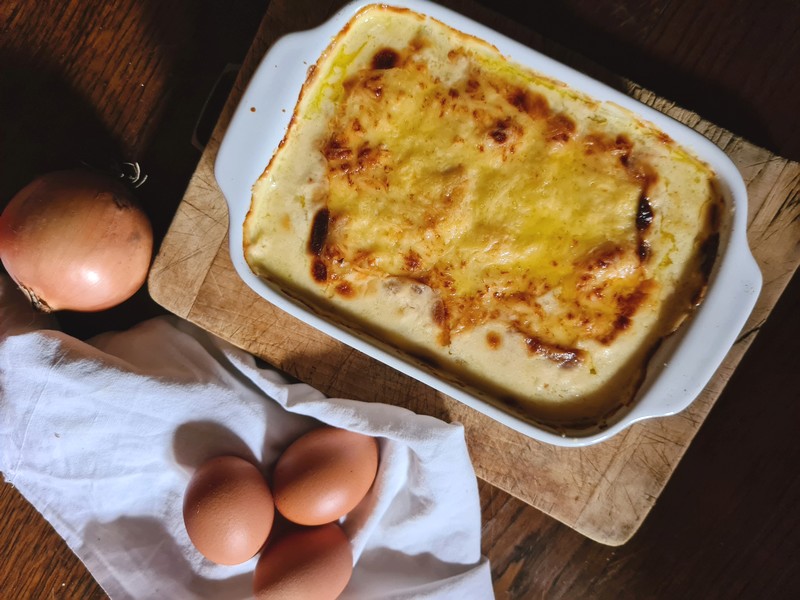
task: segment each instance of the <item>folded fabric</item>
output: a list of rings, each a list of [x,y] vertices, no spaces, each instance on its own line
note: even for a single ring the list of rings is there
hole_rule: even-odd
[[[250,597],[256,558],[237,566],[217,566],[201,556],[191,544],[182,522],[182,496],[194,469],[211,456],[237,453],[268,469],[290,442],[321,422],[379,437],[381,458],[377,479],[365,500],[341,521],[354,550],[355,570],[342,598],[445,598],[482,600],[493,597],[489,564],[480,554],[481,519],[476,480],[466,448],[463,427],[388,405],[327,397],[307,385],[292,382],[244,352],[175,317],[157,317],[124,332],[106,333],[85,343],[53,329],[36,329],[44,324],[19,303],[20,295],[0,276],[0,471],[54,527],[112,598],[207,598],[244,599]]]

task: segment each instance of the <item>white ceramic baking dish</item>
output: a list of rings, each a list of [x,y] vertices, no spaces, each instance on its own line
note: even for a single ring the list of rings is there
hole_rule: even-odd
[[[511,60],[564,83],[601,101],[612,101],[653,123],[716,170],[727,205],[732,208],[723,226],[719,254],[703,304],[675,335],[663,342],[649,364],[646,378],[633,402],[603,429],[570,436],[515,417],[482,398],[482,393],[453,383],[427,366],[376,339],[320,315],[254,275],[243,258],[242,226],[251,201],[251,188],[264,169],[286,131],[307,72],[335,36],[361,7],[375,2],[361,0],[345,6],[324,24],[313,30],[290,34],[278,40],[264,57],[247,88],[221,144],[215,166],[215,176],[230,208],[230,253],[234,267],[246,284],[271,303],[327,334],[419,380],[502,423],[537,440],[561,446],[582,446],[602,441],[643,419],[670,415],[685,409],[705,387],[736,339],[754,305],[761,287],[761,275],[749,250],[746,237],[747,191],[737,168],[717,146],[693,130],[611,88],[459,14],[428,1],[398,0],[382,3],[409,8],[435,18],[452,27],[488,41]]]

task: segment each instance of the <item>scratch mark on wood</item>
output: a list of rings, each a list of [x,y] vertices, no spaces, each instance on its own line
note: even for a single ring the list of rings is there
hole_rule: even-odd
[[[639,516],[639,512],[638,507],[634,500],[629,491],[628,486],[623,485],[623,490],[628,501],[632,509],[635,516],[635,520],[639,521],[638,520]]]
[[[213,284],[217,294],[222,298],[226,297],[225,296],[223,289],[220,285],[217,277],[212,268],[208,272],[208,276],[206,280]]]
[[[342,376],[349,374],[349,370],[345,368],[355,355],[355,351],[351,348],[347,347],[347,351],[341,360],[337,368],[330,378],[329,385],[331,389],[338,389],[339,382]]]
[[[642,443],[638,444],[640,448],[645,445],[652,447],[641,451],[641,456],[637,459],[637,463],[650,474],[654,481],[658,481],[662,476],[664,469],[664,465],[668,464],[665,452],[659,446],[657,442],[654,441],[646,444]],[[664,463],[659,466],[658,461],[649,460],[652,455],[661,460]]]
[[[783,218],[785,212],[787,215],[787,224],[795,222],[800,218],[800,205],[800,189],[795,188],[792,193],[787,196],[775,213],[769,223],[768,227],[770,227],[778,220]],[[795,214],[791,215],[791,211],[795,211]]]
[[[666,434],[661,434],[653,431],[643,434],[641,443],[646,443],[661,446],[665,444],[679,447],[683,447],[685,445],[679,440],[673,439]]]
[[[770,163],[784,161],[783,157],[773,155],[765,160],[752,163],[743,166],[742,168],[746,169],[769,164]],[[758,171],[761,172],[761,170]]]
[[[202,252],[202,249],[196,249],[190,253],[171,261],[167,264],[163,266],[161,270],[164,271],[170,270],[190,260]]]
[[[185,201],[187,205],[191,207],[204,216],[208,218],[217,224],[224,225],[227,229],[227,222],[224,222],[216,216],[201,208],[192,202],[188,197]]]
[[[763,325],[764,321],[762,321],[744,333],[735,341],[734,345],[738,344],[742,342],[752,336],[756,335]]]

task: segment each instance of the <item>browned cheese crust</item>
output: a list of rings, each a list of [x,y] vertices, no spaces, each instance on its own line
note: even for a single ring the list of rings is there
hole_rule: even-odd
[[[253,271],[328,317],[403,350],[441,377],[523,417],[561,429],[596,427],[634,397],[654,348],[686,318],[700,300],[716,253],[722,201],[710,169],[656,128],[616,105],[598,102],[557,82],[512,63],[487,44],[414,12],[375,6],[363,9],[338,36],[310,72],[285,139],[254,188],[252,205],[244,227],[245,255]]]

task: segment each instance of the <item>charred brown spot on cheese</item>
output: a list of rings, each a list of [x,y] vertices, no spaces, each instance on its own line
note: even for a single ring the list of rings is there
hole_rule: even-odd
[[[651,248],[650,243],[646,240],[640,237],[638,241],[637,248],[637,254],[642,262],[644,262],[648,260],[651,254]]]
[[[618,154],[621,155],[629,156],[632,150],[633,144],[627,136],[621,134],[616,136],[614,140],[613,151]]]
[[[390,48],[383,48],[374,54],[372,60],[371,65],[374,70],[384,70],[394,68],[398,63],[400,59],[400,56],[398,52]]]
[[[624,165],[630,177],[639,184],[643,195],[649,195],[649,192],[658,180],[658,174],[648,162],[641,160],[630,160]]]
[[[594,133],[590,133],[583,136],[582,140],[584,152],[588,155],[593,155],[599,153],[605,152],[606,147],[604,143],[604,136]]]
[[[382,97],[383,93],[382,78],[377,77],[369,80],[365,86],[368,89],[372,91],[375,97],[379,99]]]
[[[589,273],[596,270],[606,269],[622,257],[623,257],[625,252],[623,248],[617,244],[609,243],[601,246],[592,253],[584,263],[579,263],[581,267],[585,269]]]
[[[630,169],[631,153],[632,149],[631,145],[620,145],[618,143],[612,151],[612,153],[619,157],[618,158],[621,165],[626,169]]]
[[[494,129],[489,134],[492,139],[499,144],[502,144],[507,141],[508,137],[508,130],[510,123],[510,119],[505,119],[497,122]]]
[[[330,219],[330,211],[326,207],[318,210],[313,219],[309,238],[308,251],[312,254],[318,256],[320,255],[325,245],[327,239]]]
[[[649,198],[645,195],[641,193],[639,200],[636,218],[636,229],[641,232],[646,231],[652,224],[654,216],[652,207]]]
[[[627,170],[631,169],[630,161],[633,149],[633,144],[631,140],[623,134],[612,136],[606,133],[592,132],[582,135],[582,142],[584,146],[584,150],[587,155],[600,154],[606,153],[618,157],[621,165]]]
[[[425,48],[430,47],[430,42],[428,38],[420,32],[412,38],[409,44],[409,48],[412,53],[416,53]]]
[[[529,352],[545,358],[555,363],[560,367],[568,368],[577,366],[583,358],[583,353],[580,349],[570,348],[556,344],[546,342],[534,335],[526,335],[524,340]]]
[[[369,161],[374,154],[373,148],[372,148],[365,142],[358,150],[357,157],[358,163],[361,165]]]
[[[551,116],[547,120],[547,138],[552,141],[561,142],[569,142],[576,129],[576,124],[570,117],[562,113],[558,113]]]
[[[631,327],[633,318],[649,295],[653,283],[647,280],[641,283],[636,289],[628,293],[619,293],[615,295],[614,299],[616,306],[616,315],[610,330],[602,337],[599,340],[602,344],[609,345],[622,333]]]
[[[662,143],[668,145],[674,144],[674,140],[667,134],[661,131],[658,131],[657,134],[658,140]]]
[[[626,315],[619,315],[614,323],[614,329],[620,331],[624,330],[629,328],[631,324],[631,319]]]
[[[432,314],[433,320],[436,324],[440,326],[444,326],[447,322],[447,309],[445,303],[441,301],[437,301],[434,305]]]
[[[527,112],[529,104],[528,93],[526,90],[518,89],[514,90],[508,100],[511,104],[521,112]]]
[[[447,306],[443,301],[439,300],[434,303],[432,314],[432,318],[434,323],[439,326],[439,333],[437,337],[438,343],[443,347],[449,346],[451,342],[451,330],[448,324],[449,314]]]
[[[404,260],[406,268],[410,271],[417,271],[421,267],[422,263],[421,256],[417,252],[413,250],[409,250],[409,252],[404,255]]]
[[[336,292],[341,296],[346,297],[351,297],[354,295],[354,291],[351,285],[347,282],[343,282],[338,284],[335,288]]]
[[[323,283],[327,281],[328,275],[328,270],[326,265],[324,261],[317,256],[312,262],[311,276],[315,282],[319,283]]]
[[[439,117],[443,118],[446,112],[449,107],[448,102],[448,98],[443,95],[439,96],[439,94],[436,95],[439,97],[439,106],[440,104]]]
[[[346,145],[346,141],[337,137],[331,137],[327,142],[322,150],[323,154],[328,162],[337,161],[341,161],[349,159],[352,155],[351,149]]]
[[[496,332],[488,332],[486,336],[487,345],[492,349],[498,349],[502,343],[502,339],[500,335]]]
[[[520,88],[515,88],[507,98],[508,102],[519,111],[528,115],[534,120],[548,117],[552,112],[546,98],[540,94],[536,93]]]

